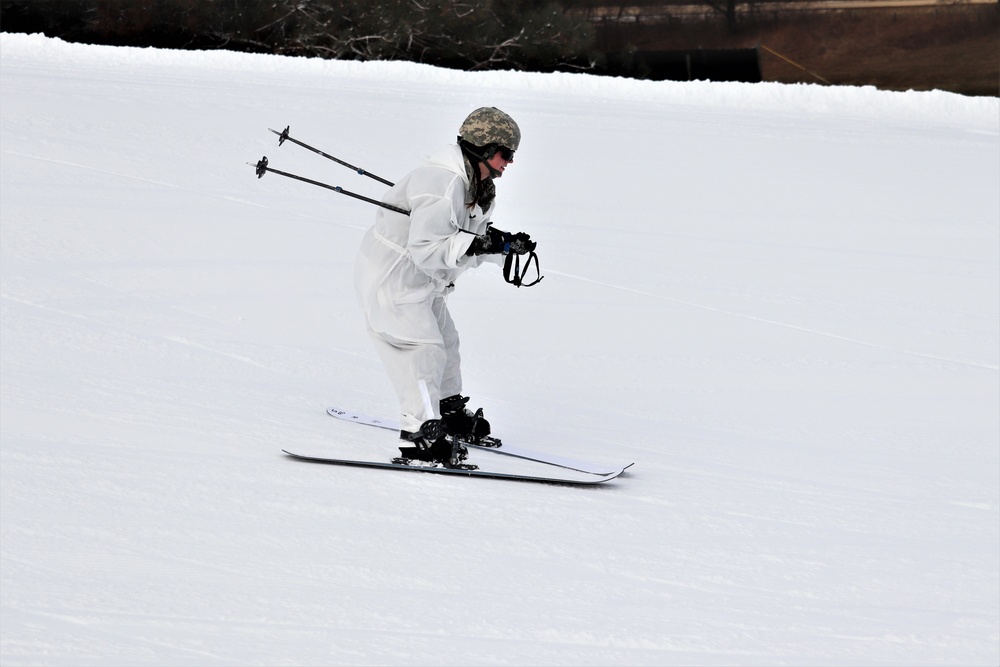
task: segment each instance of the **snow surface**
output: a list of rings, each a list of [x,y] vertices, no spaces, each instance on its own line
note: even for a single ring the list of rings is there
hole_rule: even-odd
[[[335,62],[216,52],[182,52],[73,45],[37,35],[1,35],[2,297],[0,660],[4,665],[344,665],[999,664],[1000,652],[1000,109],[997,98],[798,85],[646,82],[568,74],[464,73],[405,63]],[[531,290],[507,287],[494,267],[465,274],[450,303],[463,338],[466,387],[506,440],[568,457],[636,464],[623,478],[592,489],[329,467],[290,461],[279,450],[380,457],[393,450],[393,434],[330,419],[331,403],[392,417],[396,406],[353,301],[352,258],[374,211],[368,204],[274,174],[258,181],[248,163],[267,155],[272,166],[378,197],[383,186],[289,143],[279,148],[268,127],[281,130],[393,181],[451,138],[467,112],[486,103],[509,111],[524,130],[516,161],[499,183],[498,225],[533,234],[546,279]]]

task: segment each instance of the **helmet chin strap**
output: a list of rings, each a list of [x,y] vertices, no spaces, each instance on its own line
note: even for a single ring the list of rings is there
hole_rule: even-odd
[[[488,169],[490,178],[496,178],[502,175],[502,172],[494,168],[492,164],[489,161],[492,157],[496,155],[497,149],[492,145],[485,147],[484,153],[480,156],[477,156]]]
[[[499,177],[503,173],[496,169],[487,161],[483,161],[490,173],[490,178],[495,178]]]
[[[475,158],[487,167],[490,178],[495,178],[503,174],[488,162],[496,153],[496,149],[489,146],[484,148],[484,152],[480,154],[474,151],[472,145],[458,137],[459,143],[465,153]]]

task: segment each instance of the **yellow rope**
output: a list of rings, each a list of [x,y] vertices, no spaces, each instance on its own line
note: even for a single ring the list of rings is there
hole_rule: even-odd
[[[833,85],[832,83],[814,72],[778,53],[772,49],[761,43],[757,43],[759,47],[780,58],[817,78],[821,81],[829,85]]]

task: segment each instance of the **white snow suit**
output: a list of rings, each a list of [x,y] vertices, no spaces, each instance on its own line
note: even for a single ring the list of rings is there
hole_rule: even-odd
[[[470,186],[463,155],[458,144],[443,148],[393,186],[381,201],[411,211],[409,216],[379,207],[375,223],[363,237],[355,269],[355,287],[374,343],[401,403],[401,429],[414,433],[428,419],[439,419],[439,400],[462,392],[458,333],[446,306],[446,297],[464,270],[503,256],[499,255],[466,256],[475,235],[484,235],[494,204],[484,211],[477,205],[470,208],[466,203]]]

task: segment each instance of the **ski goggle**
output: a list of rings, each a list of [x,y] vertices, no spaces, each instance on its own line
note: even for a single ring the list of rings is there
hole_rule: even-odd
[[[497,152],[505,161],[509,162],[513,161],[514,157],[515,151],[503,146],[497,147]]]

